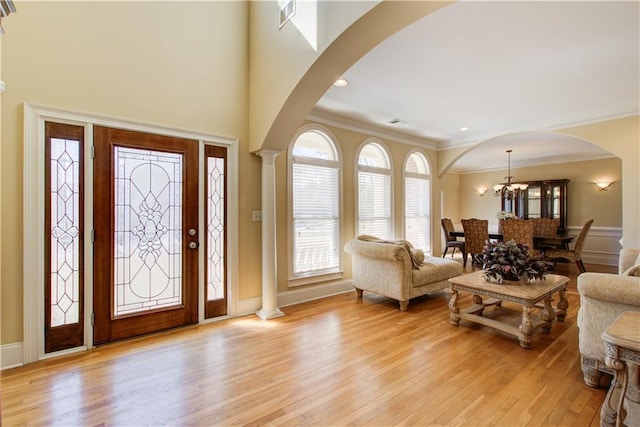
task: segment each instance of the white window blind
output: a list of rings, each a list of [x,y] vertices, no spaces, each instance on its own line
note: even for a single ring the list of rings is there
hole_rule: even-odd
[[[358,234],[366,234],[386,239],[393,239],[392,214],[392,202],[391,185],[392,179],[389,158],[385,149],[378,143],[372,142],[365,145],[360,152],[358,160]]]
[[[359,219],[359,234],[368,234],[381,238],[390,239],[393,237],[391,231],[391,176],[389,175],[372,172],[365,172],[361,171],[358,173]]]
[[[341,225],[340,221],[341,209],[341,166],[337,146],[328,134],[317,129],[311,129],[301,133],[291,146],[290,181],[290,213],[289,232],[291,244],[289,249],[291,285],[307,283],[315,276],[337,274],[341,271]]]
[[[335,167],[327,167],[295,162],[293,166],[293,272],[296,276],[304,273],[337,271],[340,265],[339,260],[339,169]]]
[[[405,178],[404,182],[405,202],[405,239],[409,241],[417,248],[423,249],[427,253],[431,254],[431,209],[430,178],[428,164],[425,157],[418,153],[412,153],[408,158],[405,167]]]

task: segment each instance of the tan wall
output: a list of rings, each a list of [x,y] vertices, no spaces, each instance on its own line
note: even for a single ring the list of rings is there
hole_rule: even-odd
[[[251,209],[260,209],[260,159],[248,152],[248,4],[244,2],[182,2],[178,3],[164,2],[20,2],[19,11],[3,22],[6,33],[3,39],[2,60],[2,75],[9,89],[3,96],[1,163],[1,224],[2,242],[1,301],[2,343],[19,342],[22,338],[22,290],[23,249],[22,226],[23,103],[30,102],[73,111],[103,115],[205,133],[239,138],[239,244],[244,258],[255,260],[243,266],[239,273],[240,298],[259,296],[261,291],[260,258],[260,224],[251,222]]]
[[[621,160],[617,158],[604,159],[560,164],[512,169],[516,181],[526,181],[552,179],[570,179],[567,191],[568,195],[567,199],[568,227],[579,227],[589,219],[594,219],[594,227],[603,227],[618,228],[622,227],[622,201]],[[459,212],[460,218],[476,217],[490,220],[490,227],[498,228],[496,214],[501,208],[500,198],[493,197],[493,190],[488,191],[484,197],[480,197],[475,189],[481,187],[490,188],[495,184],[504,180],[505,171],[494,171],[490,172],[466,174],[459,175]],[[607,191],[600,191],[593,183],[605,177],[617,182]]]
[[[450,218],[454,223],[458,223],[460,219],[460,186],[461,179],[459,174],[453,173],[448,173],[443,177],[441,178],[442,216],[444,218]]]
[[[356,187],[356,153],[361,143],[372,135],[325,125],[319,125],[331,133],[338,141],[343,157],[343,222],[342,245],[355,236],[357,232],[355,223],[356,217],[355,207]],[[276,203],[277,215],[278,276],[277,281],[279,291],[291,290],[288,286],[288,274],[289,268],[287,222],[287,164],[288,160],[286,151],[276,158],[276,189],[277,199]],[[418,148],[428,158],[432,170],[437,170],[437,155],[434,151],[381,138],[379,138],[390,151],[393,165],[394,221],[395,236],[399,238],[403,236],[403,229],[402,206],[403,194],[402,183],[404,162],[408,153],[413,149]],[[440,223],[439,216],[440,208],[439,195],[440,189],[439,182],[432,182],[433,197],[432,208],[434,215],[432,233],[436,239],[440,234]],[[342,256],[345,279],[351,279],[351,257],[343,251]],[[439,242],[433,246],[440,248]],[[304,124],[313,124],[311,121]]]

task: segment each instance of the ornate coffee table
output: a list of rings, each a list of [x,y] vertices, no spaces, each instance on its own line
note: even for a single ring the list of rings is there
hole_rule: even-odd
[[[564,321],[568,307],[568,302],[565,297],[565,292],[569,278],[561,275],[547,274],[544,279],[531,284],[505,281],[501,284],[489,283],[482,278],[484,271],[478,271],[449,279],[452,296],[449,303],[450,315],[450,324],[457,326],[462,319],[489,326],[518,337],[522,348],[530,348],[533,338],[533,334],[540,329],[545,333],[550,333],[552,321],[557,317],[559,321]],[[483,311],[486,306],[495,304],[500,305],[502,301],[508,301],[522,305],[522,320],[518,328],[503,322],[482,316]],[[462,291],[472,293],[474,305],[461,310],[458,306],[458,291]],[[560,294],[556,309],[552,308],[551,299],[555,293]],[[542,309],[539,316],[532,315],[536,308]],[[482,296],[491,298],[487,301],[483,301]]]

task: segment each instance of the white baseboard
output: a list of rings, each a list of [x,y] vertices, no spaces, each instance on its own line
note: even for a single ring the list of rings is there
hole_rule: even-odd
[[[284,307],[347,292],[353,291],[352,280],[344,280],[339,282],[282,292],[278,293],[278,307]],[[262,305],[262,297],[256,297],[238,301],[238,309],[237,316],[241,316],[253,314],[261,309]]]
[[[594,264],[612,266],[618,266],[619,254],[617,253],[596,252],[590,251],[583,251],[582,255],[582,259],[585,264]]]
[[[22,342],[17,342],[0,346],[0,369],[3,370],[18,367],[23,365],[23,346]]]
[[[254,313],[261,309],[262,305],[262,297],[254,297],[256,298],[244,299],[238,301],[238,310],[235,316],[243,316],[251,314],[256,314]]]
[[[278,295],[278,303],[280,307],[283,307],[300,303],[314,300],[334,295],[348,292],[353,290],[352,280],[344,280],[342,281],[308,288],[292,290],[293,291],[280,292]]]

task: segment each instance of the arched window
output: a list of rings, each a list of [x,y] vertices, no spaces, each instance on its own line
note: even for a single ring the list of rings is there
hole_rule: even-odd
[[[290,147],[290,193],[289,213],[290,217],[290,279],[296,279],[341,271],[340,219],[341,207],[341,162],[338,148],[327,132],[313,128],[301,132]]]
[[[357,220],[358,234],[366,234],[387,239],[393,238],[392,207],[392,173],[390,157],[385,147],[379,141],[365,142],[359,153],[357,170],[358,174],[357,190],[358,194],[358,216]]]
[[[427,253],[431,253],[431,208],[430,169],[426,157],[422,154],[418,152],[411,152],[406,159],[404,169],[404,207],[405,239],[409,241],[417,248],[423,249]]]

